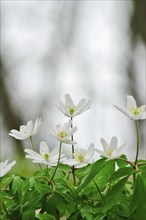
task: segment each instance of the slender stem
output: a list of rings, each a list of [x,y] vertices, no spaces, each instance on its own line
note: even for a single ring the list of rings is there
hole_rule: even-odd
[[[75,167],[73,165],[72,170],[73,178],[73,182],[74,186],[76,186],[76,182],[75,171]]]
[[[140,144],[140,136],[139,127],[138,120],[136,120],[136,129],[137,141],[137,145],[136,156],[134,164],[135,167],[137,164],[138,157]]]
[[[33,142],[32,136],[30,136],[30,140],[32,147],[32,148],[35,152],[35,146]]]
[[[72,143],[72,158],[74,158],[74,145]],[[73,118],[71,116],[71,128],[73,128]],[[71,140],[73,141],[73,133],[71,136]]]
[[[99,194],[101,198],[103,197],[99,188],[97,184],[93,178],[92,182],[93,181],[96,187]]]
[[[76,181],[75,172],[75,168],[73,165],[72,169],[73,179],[73,183],[75,187],[76,185]],[[72,157],[74,160],[74,151],[75,153],[74,149],[74,146],[72,143]],[[71,116],[71,128],[73,128],[73,119]],[[71,136],[71,140],[73,141],[73,133]]]
[[[61,154],[61,148],[62,142],[60,142],[59,151],[58,161],[53,174],[50,180],[50,183],[52,181],[55,175],[59,165]]]
[[[30,136],[30,140],[31,144],[33,150],[35,151],[35,146],[33,142],[32,136]],[[40,169],[42,170],[41,164],[39,164]]]

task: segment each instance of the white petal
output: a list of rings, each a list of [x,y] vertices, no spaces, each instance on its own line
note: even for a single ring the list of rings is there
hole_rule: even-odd
[[[76,165],[75,164],[75,168],[80,168],[84,167],[88,165],[88,163],[84,162],[82,162],[80,163]]]
[[[62,126],[63,125],[60,124],[56,125],[56,128],[57,132],[61,131],[62,130]]]
[[[80,101],[77,105],[77,107],[76,105],[77,109],[79,109],[83,108],[83,107],[85,104],[86,103],[86,99],[84,98],[81,100]]]
[[[29,155],[29,158],[37,160],[37,159],[42,160],[42,156],[36,152],[30,149],[25,149],[24,151],[29,154],[25,156],[28,158]]]
[[[47,142],[42,141],[40,144],[40,153],[43,157],[46,153],[47,154],[49,155],[49,149],[47,144],[45,143]]]
[[[41,118],[37,118],[35,123],[33,131],[33,135],[37,134],[39,128],[41,124]]]
[[[133,116],[125,106],[115,105],[113,106],[115,107],[120,111],[131,119],[134,119]]]
[[[108,143],[104,140],[106,139],[101,138],[100,141],[102,145],[104,152],[108,151],[109,149]]]
[[[64,102],[63,104],[59,98],[58,100],[58,104],[56,105],[61,112],[64,113],[66,112],[66,108],[64,104]]]
[[[74,159],[69,159],[64,162],[62,163],[66,164],[70,166],[77,165],[79,162]]]
[[[65,103],[66,105],[71,107],[71,108],[75,106],[71,97],[69,94],[66,94],[65,97]]]
[[[95,149],[94,144],[90,144],[90,145],[87,150],[86,153],[86,161],[88,161],[93,155],[95,151]]]
[[[21,127],[20,125],[20,132],[23,133],[28,133],[27,126],[26,125],[22,125]]]
[[[105,152],[102,151],[98,149],[95,149],[99,154],[105,157]]]
[[[69,131],[70,136],[76,132],[77,131],[77,127],[73,127],[70,131],[70,133]]]
[[[33,121],[31,119],[29,122],[28,120],[27,127],[27,133],[31,134],[30,135],[30,137],[33,132]]]
[[[87,102],[84,106],[81,107],[83,108],[78,109],[75,113],[75,115],[78,115],[88,110],[91,106],[91,101],[90,100],[88,101]]]
[[[109,151],[111,149],[117,149],[117,145],[118,141],[117,137],[112,137],[109,147]]]
[[[135,99],[131,96],[127,96],[127,109],[131,111],[134,107],[134,109],[137,107]]]
[[[28,134],[23,135],[25,134],[24,133],[20,133],[20,132],[14,129],[13,128],[10,132],[12,133],[9,133],[9,135],[19,140],[23,140],[28,138],[29,137]]]
[[[120,157],[127,146],[127,144],[126,143],[122,145],[117,149],[117,153],[118,157]]]

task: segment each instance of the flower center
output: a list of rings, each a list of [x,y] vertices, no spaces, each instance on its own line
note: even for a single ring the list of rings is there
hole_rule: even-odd
[[[49,159],[49,154],[45,154],[43,155],[44,159],[48,161]]]
[[[68,133],[65,131],[60,131],[58,134],[58,136],[62,139],[66,137],[67,135],[68,137]]]
[[[130,112],[134,115],[139,115],[142,111],[142,109],[137,107],[136,108],[132,108],[132,110]]]
[[[113,149],[111,149],[106,152],[110,157],[112,155]]]
[[[85,150],[80,150],[82,151],[76,151],[74,154],[74,159],[78,161],[79,162],[84,162],[85,160],[85,155],[86,157],[85,152]]]
[[[75,106],[71,108],[70,106],[66,106],[66,109],[72,116],[77,109],[77,107]]]

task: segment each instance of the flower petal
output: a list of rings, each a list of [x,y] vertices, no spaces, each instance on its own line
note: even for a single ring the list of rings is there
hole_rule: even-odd
[[[94,144],[90,144],[90,145],[87,150],[86,153],[86,160],[87,162],[90,158],[91,160],[91,158],[94,154],[95,150]]]
[[[37,118],[33,129],[33,135],[35,135],[38,131],[39,128],[41,124],[41,118]]]
[[[104,152],[108,151],[109,147],[107,141],[106,143],[105,139],[101,138],[100,141],[102,145]]]
[[[113,106],[115,107],[120,111],[131,119],[134,119],[134,117],[125,106],[115,105]]]
[[[25,134],[24,133],[20,133],[20,132],[14,129],[13,128],[10,132],[9,134],[8,132],[9,135],[19,140],[23,140],[29,137],[28,134],[23,135]]]
[[[49,156],[49,148],[47,144],[45,143],[47,142],[41,141],[40,146],[40,154],[44,157],[45,154],[48,154]]]
[[[71,97],[69,94],[66,94],[65,97],[65,102],[66,106],[72,107],[71,108],[75,106]]]
[[[134,107],[134,109],[137,107],[135,99],[131,96],[127,96],[127,109],[131,111]]]
[[[118,141],[117,137],[115,137],[113,136],[110,143],[109,147],[109,151],[111,149],[117,149],[117,145]]]

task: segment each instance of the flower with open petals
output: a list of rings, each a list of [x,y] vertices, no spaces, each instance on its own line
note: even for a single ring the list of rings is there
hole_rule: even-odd
[[[118,141],[117,137],[112,137],[111,141],[109,145],[108,144],[102,137],[101,140],[100,140],[103,147],[103,150],[105,151],[102,151],[98,149],[95,150],[100,154],[102,154],[100,155],[109,159],[114,159],[119,158],[122,154],[124,149],[126,148],[127,144],[125,144],[121,145],[118,149],[117,145]]]
[[[91,106],[91,101],[84,98],[76,105],[74,103],[70,95],[68,94],[66,94],[65,97],[65,103],[64,103],[59,100],[58,99],[58,103],[57,106],[60,111],[64,113],[65,116],[72,118],[84,112],[90,108]]]
[[[49,167],[53,166],[57,166],[56,165],[58,161],[59,150],[58,147],[54,148],[51,152],[49,149],[48,144],[47,146],[46,142],[42,141],[40,144],[40,151],[38,154],[37,152],[30,149],[25,149],[24,151],[27,153],[26,158],[31,159],[32,159],[32,162],[42,164],[48,165]],[[61,154],[60,161],[61,162],[62,162],[66,159],[65,155]]]
[[[115,107],[119,110],[124,114],[128,116],[130,119],[135,120],[141,120],[146,119],[146,105],[141,105],[143,106],[138,107],[135,100],[132,96],[127,96],[127,107],[119,105],[114,105],[114,107]]]
[[[93,157],[95,150],[94,145],[92,144],[87,148],[89,149],[82,149],[84,148],[76,149],[73,155],[74,158],[73,159],[69,159],[64,162],[64,163],[68,165],[73,166],[76,168],[80,168],[86,166],[91,163],[92,163]]]
[[[70,139],[74,132],[75,133],[77,129],[77,127],[72,127],[71,129],[71,120],[68,121],[70,122],[63,124],[64,125],[58,124],[56,127],[56,131],[52,130],[51,131],[52,136],[58,140],[59,141],[63,143],[70,144],[76,144],[76,142],[74,142]]]
[[[20,126],[20,131],[13,129],[10,131],[9,135],[19,140],[23,140],[28,138],[32,136],[37,134],[38,130],[39,126],[40,128],[41,122],[41,118],[37,118],[34,124],[32,120],[31,120],[27,122],[27,125],[24,125]]]
[[[6,162],[0,162],[0,177],[2,177],[8,173],[16,163],[16,161],[14,161],[8,164],[8,160],[4,161]]]

